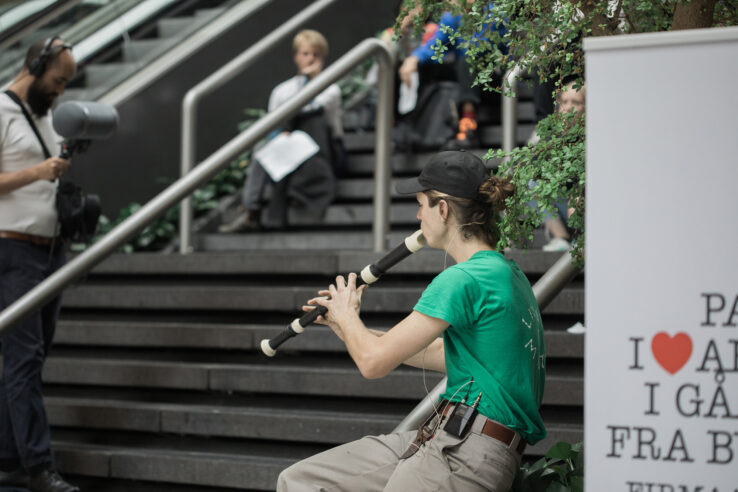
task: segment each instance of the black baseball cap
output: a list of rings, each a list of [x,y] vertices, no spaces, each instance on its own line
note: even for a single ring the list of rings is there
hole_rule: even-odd
[[[412,194],[433,189],[456,197],[472,199],[477,198],[479,187],[490,175],[482,160],[474,154],[461,150],[441,152],[432,157],[426,164],[418,177],[402,181],[396,184],[396,191],[401,194]]]

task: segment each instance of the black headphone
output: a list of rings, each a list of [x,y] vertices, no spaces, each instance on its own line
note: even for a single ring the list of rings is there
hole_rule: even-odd
[[[29,73],[37,78],[42,76],[46,70],[48,62],[63,50],[67,49],[72,50],[72,45],[65,43],[57,46],[53,46],[54,41],[61,39],[57,36],[52,36],[47,39],[41,51],[38,56],[29,62],[28,67]]]

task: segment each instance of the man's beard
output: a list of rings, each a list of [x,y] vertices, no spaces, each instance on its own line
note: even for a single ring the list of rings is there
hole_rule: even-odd
[[[27,95],[27,102],[33,113],[41,118],[46,115],[53,104],[56,96],[43,91],[38,78],[30,84]]]

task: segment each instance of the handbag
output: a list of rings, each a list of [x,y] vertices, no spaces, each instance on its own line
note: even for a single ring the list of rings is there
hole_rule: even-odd
[[[84,193],[81,187],[66,179],[59,179],[55,201],[58,218],[58,230],[60,238],[74,242],[89,243],[96,232],[101,211],[100,196]],[[6,90],[5,94],[18,104],[37,138],[47,159],[51,157],[50,153],[30,115],[18,96],[10,90]]]

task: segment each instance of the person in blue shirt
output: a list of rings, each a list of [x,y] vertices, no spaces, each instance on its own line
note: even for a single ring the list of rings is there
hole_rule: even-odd
[[[468,148],[477,143],[477,109],[481,102],[481,90],[479,86],[473,87],[474,76],[466,59],[466,51],[463,40],[452,40],[452,34],[459,30],[462,20],[462,14],[454,15],[450,12],[444,12],[441,17],[438,28],[433,36],[424,42],[406,58],[399,69],[399,76],[403,84],[410,86],[413,75],[421,67],[441,63],[433,59],[435,52],[434,48],[438,43],[448,48],[445,58],[453,57],[455,77],[460,86],[459,107],[459,126],[453,148]],[[506,32],[505,25],[490,22],[483,25],[483,29],[479,34],[479,39],[486,39],[485,32],[496,31],[503,37]],[[493,6],[491,2],[485,10],[489,16]],[[500,46],[501,51],[506,52],[506,46]]]

